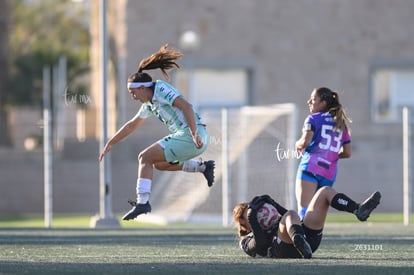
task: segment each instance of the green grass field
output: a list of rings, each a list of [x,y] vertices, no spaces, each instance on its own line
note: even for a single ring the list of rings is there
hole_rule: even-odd
[[[324,238],[320,247],[311,260],[299,259],[278,259],[250,258],[239,249],[234,228],[224,228],[218,225],[175,224],[166,226],[159,226],[129,222],[121,222],[122,228],[114,230],[88,228],[90,216],[71,216],[55,217],[53,229],[44,229],[42,218],[18,219],[0,218],[0,274],[151,274],[352,274],[414,274],[414,225],[406,226],[392,220],[400,218],[381,215],[373,216],[370,222],[365,223],[351,222],[342,216],[332,215],[324,230]]]

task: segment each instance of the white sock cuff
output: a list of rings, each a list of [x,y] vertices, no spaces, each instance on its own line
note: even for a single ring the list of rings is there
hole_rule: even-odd
[[[138,178],[137,181],[137,186],[136,188],[137,194],[148,193],[152,192],[151,191],[151,187],[152,181],[151,179],[142,178]]]
[[[150,193],[140,193],[142,194],[137,194],[137,203],[140,204],[144,204],[148,202],[149,201]]]
[[[200,165],[200,162],[196,160],[190,159],[191,160],[184,161],[182,170],[186,172],[200,172],[204,171],[205,168],[204,165]]]

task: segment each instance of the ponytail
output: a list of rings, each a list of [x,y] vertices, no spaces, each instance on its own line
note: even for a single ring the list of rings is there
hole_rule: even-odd
[[[343,107],[340,103],[339,100],[338,93],[331,90],[329,88],[321,87],[322,88],[317,88],[316,91],[321,100],[326,101],[327,105],[327,112],[331,114],[336,124],[334,129],[338,129],[340,130],[347,129],[350,133],[350,129],[346,122],[351,123],[352,123],[352,119],[348,117]]]
[[[167,71],[174,68],[179,68],[179,65],[175,61],[182,57],[182,53],[176,49],[167,49],[168,45],[167,43],[161,47],[159,51],[144,59],[139,62],[138,69],[138,73],[142,73],[143,70],[147,70],[160,69],[167,80],[171,78],[170,77]]]

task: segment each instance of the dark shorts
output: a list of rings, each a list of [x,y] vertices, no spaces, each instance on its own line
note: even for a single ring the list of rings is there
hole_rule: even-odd
[[[270,251],[270,256],[273,258],[303,258],[299,251],[295,248],[293,244],[289,244],[282,241],[276,237],[273,242]],[[316,251],[320,244],[322,239],[322,230],[313,230],[308,228],[302,224],[305,233],[306,239],[310,246],[311,246],[312,252]]]

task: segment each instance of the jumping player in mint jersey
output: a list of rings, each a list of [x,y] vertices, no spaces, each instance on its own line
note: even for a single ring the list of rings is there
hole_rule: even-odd
[[[337,161],[341,158],[349,158],[351,155],[351,145],[350,130],[346,122],[352,122],[345,112],[339,101],[338,94],[328,88],[323,87],[312,90],[310,98],[307,102],[311,113],[305,120],[302,131],[302,136],[296,143],[296,150],[303,155],[298,168],[296,182],[296,197],[298,205],[298,211],[301,218],[305,215],[308,206],[313,196],[318,189],[323,186],[327,186],[332,187],[336,179],[337,171]]]
[[[149,57],[142,60],[139,64],[137,72],[129,76],[127,87],[132,99],[140,101],[142,105],[136,115],[121,127],[107,143],[99,157],[99,161],[111,150],[112,146],[126,137],[139,127],[145,119],[153,115],[157,117],[161,122],[168,126],[170,134],[144,149],[138,156],[138,176],[136,185],[137,201],[132,201],[133,208],[123,216],[123,220],[135,219],[138,215],[151,212],[151,206],[149,200],[152,185],[153,169],[171,171],[202,172],[210,188],[214,181],[214,174],[215,162],[211,160],[202,162],[194,159],[205,151],[208,145],[208,136],[206,125],[195,111],[192,106],[175,87],[164,81],[160,80],[152,81],[152,77],[148,74],[143,72],[145,70],[160,69],[168,80],[169,78],[167,71],[175,67],[180,67],[174,62],[183,55],[176,49],[167,49],[168,43],[160,48],[160,50]]]

